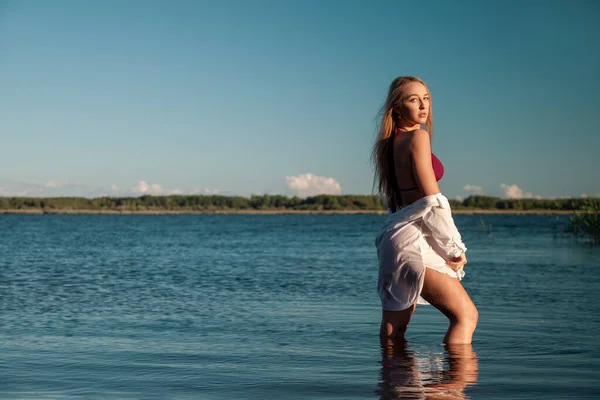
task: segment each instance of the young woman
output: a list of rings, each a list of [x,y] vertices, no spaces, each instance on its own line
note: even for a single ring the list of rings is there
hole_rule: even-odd
[[[443,341],[447,343],[470,343],[478,320],[477,309],[460,282],[464,274],[463,268],[466,263],[466,248],[454,223],[447,198],[440,193],[437,181],[441,179],[444,172],[442,164],[431,152],[432,120],[430,92],[424,82],[416,77],[407,76],[397,78],[391,83],[385,103],[380,112],[381,118],[378,136],[372,152],[378,192],[386,198],[389,212],[388,219],[376,239],[379,267],[378,290],[382,304],[382,319],[380,333],[382,340],[403,338],[417,303],[433,305],[449,319],[450,324]]]

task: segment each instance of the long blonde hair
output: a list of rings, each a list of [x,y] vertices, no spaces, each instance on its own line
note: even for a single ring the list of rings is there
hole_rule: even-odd
[[[423,84],[428,89],[424,82],[419,78],[412,76],[404,76],[394,79],[390,85],[386,100],[378,115],[378,131],[376,140],[372,150],[371,158],[375,168],[375,174],[374,185],[377,189],[377,193],[385,197],[388,205],[395,206],[400,195],[396,193],[396,177],[393,159],[393,150],[394,134],[398,117],[401,113],[401,109],[405,95],[405,89],[408,84],[416,82]],[[429,133],[430,139],[433,135],[433,128],[431,106],[430,102],[430,107],[425,125],[425,130]]]

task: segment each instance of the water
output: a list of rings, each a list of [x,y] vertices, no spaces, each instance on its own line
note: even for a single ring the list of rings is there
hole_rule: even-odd
[[[385,215],[182,215],[178,216],[94,215],[0,215],[0,399],[367,399],[424,398],[521,399],[600,398],[600,347],[596,338],[600,327],[600,249],[579,243],[560,232],[569,219],[564,216],[454,216],[469,250],[464,285],[481,312],[473,346],[446,348],[440,344],[448,322],[431,306],[418,306],[408,331],[406,346],[380,348],[378,337],[380,307],[375,288],[377,275],[374,236]]]

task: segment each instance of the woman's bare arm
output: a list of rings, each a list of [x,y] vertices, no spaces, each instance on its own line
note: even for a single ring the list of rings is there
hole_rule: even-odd
[[[435,175],[432,164],[430,137],[427,131],[420,129],[413,132],[413,137],[411,138],[410,149],[413,166],[413,171],[418,187],[424,196],[434,195],[441,192],[440,191]]]
[[[432,161],[430,139],[429,135],[426,131],[419,129],[414,132],[411,141],[411,153],[414,175],[419,188],[424,196],[437,195],[440,191],[433,168]],[[466,263],[466,257],[464,253],[466,249],[460,238],[460,234],[456,228],[449,210],[436,209],[424,220],[436,235],[435,239],[449,246],[453,254],[449,256],[447,263],[452,269],[456,271],[462,268]],[[444,237],[449,234],[454,234],[450,237]],[[448,245],[453,242],[457,245]]]

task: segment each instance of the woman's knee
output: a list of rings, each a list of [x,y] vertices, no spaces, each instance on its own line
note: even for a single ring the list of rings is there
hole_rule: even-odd
[[[380,329],[380,339],[382,340],[403,339],[407,329],[406,325],[395,326],[391,324],[382,321]]]
[[[416,303],[406,309],[401,311],[394,311],[382,310],[382,318],[380,332],[380,336],[393,337],[403,337],[407,329],[416,305]]]
[[[478,322],[478,320],[479,316],[478,311],[475,305],[472,305],[466,309],[464,313],[463,319],[465,323],[472,327],[473,331],[474,330]]]
[[[477,309],[473,303],[461,309],[454,315],[450,318],[452,323],[459,323],[464,324],[470,326],[474,330],[478,322],[479,315]]]
[[[474,330],[478,322],[479,316],[478,309],[473,305],[471,310],[470,312],[469,319],[473,327]]]

